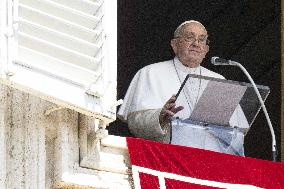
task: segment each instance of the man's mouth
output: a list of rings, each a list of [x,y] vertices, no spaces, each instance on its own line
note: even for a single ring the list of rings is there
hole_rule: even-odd
[[[201,53],[199,50],[189,50],[190,52]]]

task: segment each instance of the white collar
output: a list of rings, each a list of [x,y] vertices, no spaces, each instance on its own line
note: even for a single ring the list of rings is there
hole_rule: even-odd
[[[181,71],[187,74],[198,74],[201,68],[200,64],[198,67],[194,68],[187,67],[182,64],[176,56],[173,60],[173,61],[176,66],[177,70]]]

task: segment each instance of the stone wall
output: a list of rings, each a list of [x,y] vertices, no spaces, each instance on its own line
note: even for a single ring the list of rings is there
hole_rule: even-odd
[[[109,136],[102,141],[110,141],[115,140],[117,144],[112,147],[112,142],[104,142],[96,139],[100,122],[96,119],[87,117],[74,111],[62,108],[39,98],[4,85],[0,85],[0,147],[1,151],[0,156],[0,189],[45,188],[130,188],[127,172],[129,166],[125,141],[123,138]],[[101,163],[103,160],[116,155],[122,160],[113,165],[108,165],[107,162]],[[81,166],[81,161],[85,156],[92,160],[87,161],[90,167]],[[80,157],[80,145],[84,153],[84,157]],[[87,133],[82,132],[82,128],[90,128]],[[104,148],[103,157],[101,154]]]

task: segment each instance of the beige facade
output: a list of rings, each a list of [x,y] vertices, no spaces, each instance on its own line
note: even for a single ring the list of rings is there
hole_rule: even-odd
[[[9,189],[36,188],[34,189],[51,188],[130,188],[128,177],[129,169],[129,164],[125,139],[120,137],[108,137],[104,138],[106,134],[102,124],[97,120],[83,115],[71,110],[58,108],[53,104],[39,98],[4,85],[0,84],[0,146],[1,150],[0,157],[0,189]]]

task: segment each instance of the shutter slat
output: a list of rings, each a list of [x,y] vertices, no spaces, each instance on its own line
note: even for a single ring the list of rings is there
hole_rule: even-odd
[[[85,27],[90,29],[101,28],[101,17],[103,16],[93,16],[77,10],[75,9],[64,6],[52,1],[46,0],[21,0],[20,3],[27,6],[38,10],[43,12],[69,21]]]
[[[53,1],[60,4],[64,5],[64,6],[79,10],[79,11],[92,15],[96,14],[99,10],[100,6],[101,8],[101,3],[97,2],[93,2],[89,0],[71,0],[73,1],[67,0],[51,0]]]
[[[101,43],[100,46],[80,39],[49,28],[40,25],[35,23],[30,22],[27,20],[21,20],[19,26],[19,30],[24,33],[33,36],[37,38],[43,39],[47,41],[71,50],[76,51],[89,56],[95,57],[100,49]]]
[[[98,68],[102,58],[96,58],[89,56],[84,55],[78,52],[67,49],[63,47],[46,41],[24,33],[20,32],[18,32],[19,38],[19,45],[29,48],[59,59],[63,61],[65,61],[91,70],[96,71]]]
[[[70,65],[70,63],[65,62],[55,58],[31,49],[27,48],[23,46],[19,46],[19,54],[18,59],[15,59],[23,64],[24,64],[28,67],[32,67],[38,69],[44,70],[54,75],[59,75],[66,78],[71,81],[81,83],[79,84],[85,87],[86,83],[90,83],[93,81],[97,80],[97,79],[99,75],[95,72],[89,70],[75,65]]]
[[[99,42],[100,39],[101,31],[88,29],[89,28],[84,27],[58,17],[54,16],[24,5],[20,4],[19,7],[19,14],[21,18],[28,20],[32,22],[37,23],[46,27],[48,27],[60,32],[68,34],[87,41],[90,42],[94,43]]]

